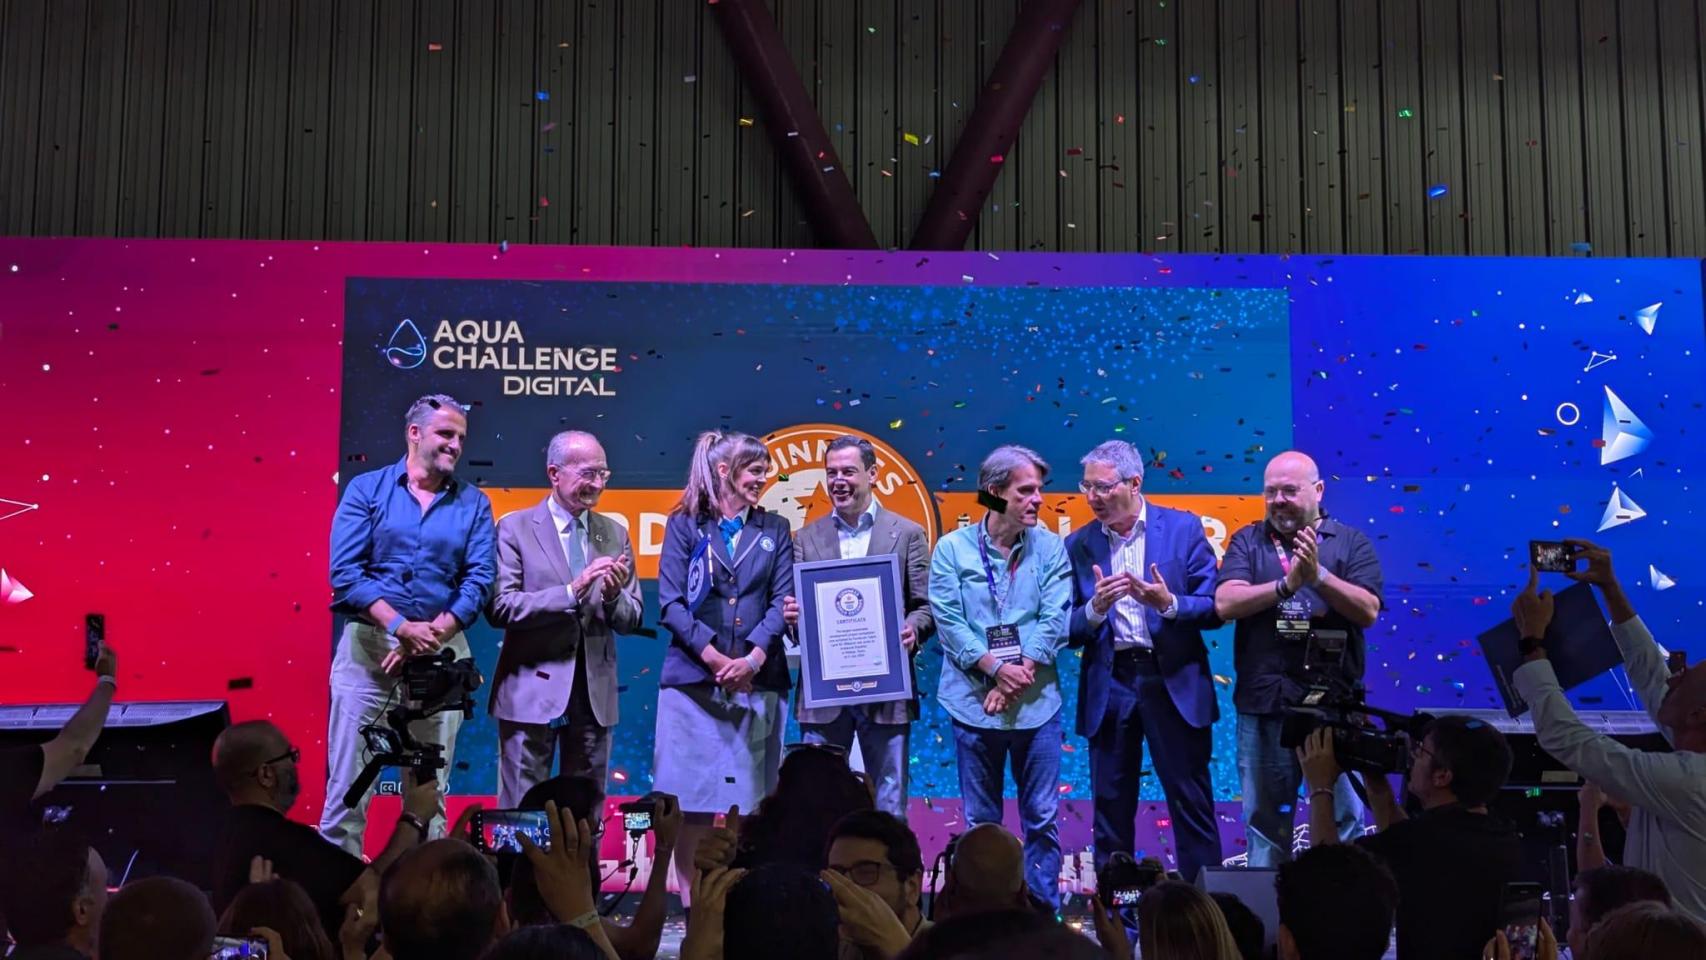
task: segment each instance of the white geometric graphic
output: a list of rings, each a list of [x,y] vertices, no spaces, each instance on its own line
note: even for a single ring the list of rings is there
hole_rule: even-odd
[[[1599,532],[1628,523],[1645,516],[1646,512],[1635,503],[1614,484],[1612,493],[1598,528]]]
[[[0,498],[0,517],[0,521],[7,520],[27,512],[39,509],[39,504],[28,503],[4,498]]]
[[[1605,400],[1602,423],[1601,465],[1609,464],[1635,455],[1645,450],[1653,438],[1652,432],[1609,387],[1605,387]]]
[[[1649,575],[1652,588],[1657,591],[1672,589],[1676,584],[1674,579],[1660,571],[1655,566],[1649,564]]]
[[[1580,292],[1573,302],[1577,305],[1594,302],[1592,296],[1586,292]]]
[[[4,569],[0,569],[0,601],[10,604],[19,604],[33,597],[33,593],[26,588],[23,584],[9,577]]]
[[[1640,309],[1636,313],[1636,319],[1646,334],[1653,335],[1656,324],[1657,313],[1664,303],[1661,301]]]

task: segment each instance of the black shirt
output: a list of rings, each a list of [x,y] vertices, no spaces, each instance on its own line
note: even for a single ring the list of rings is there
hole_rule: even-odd
[[[229,810],[216,861],[213,907],[221,915],[239,891],[248,884],[251,859],[258,855],[272,861],[275,875],[302,885],[315,905],[330,939],[336,944],[344,913],[338,900],[367,867],[363,861],[326,840],[310,827],[294,822],[272,808],[242,804]]]
[[[1472,813],[1454,805],[1433,809],[1357,842],[1387,862],[1400,887],[1397,914],[1397,958],[1403,960],[1475,960],[1496,929],[1503,885],[1521,878],[1521,838],[1513,824],[1491,814]]]
[[[1277,608],[1269,608],[1237,621],[1234,634],[1236,683],[1233,702],[1238,712],[1248,714],[1278,714],[1285,703],[1300,701],[1305,691],[1303,666],[1306,644],[1281,641],[1276,625]],[[1379,563],[1371,542],[1363,533],[1333,519],[1323,518],[1318,528],[1320,566],[1324,570],[1373,594],[1377,600],[1382,598],[1383,581]],[[1219,573],[1219,581],[1239,580],[1258,585],[1285,577],[1273,539],[1279,535],[1264,521],[1239,530],[1228,543]],[[1309,604],[1312,628],[1345,630],[1346,645],[1342,666],[1342,680],[1360,690],[1364,671],[1365,653],[1363,629],[1333,609],[1312,587],[1304,587],[1295,595]],[[1283,549],[1292,556],[1288,542]]]
[[[39,824],[34,824],[30,815],[36,789],[39,785],[45,762],[45,753],[39,744],[0,749],[0,842],[31,832]]]

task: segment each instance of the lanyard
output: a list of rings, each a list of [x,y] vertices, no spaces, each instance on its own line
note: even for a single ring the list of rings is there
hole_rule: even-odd
[[[1286,554],[1278,537],[1270,532],[1270,539],[1274,547],[1283,574],[1288,575],[1291,567],[1291,562]]]
[[[988,549],[987,522],[979,524],[979,541],[980,555],[991,599],[995,605],[998,620],[1005,622],[1005,610],[1015,582],[1018,567],[1022,559],[1021,548],[1024,541],[1023,533],[1010,552],[1007,574],[1007,583],[1004,590],[998,587]]]

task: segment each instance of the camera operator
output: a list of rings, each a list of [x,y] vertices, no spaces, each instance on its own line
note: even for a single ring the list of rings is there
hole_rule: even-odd
[[[1386,861],[1398,883],[1397,954],[1399,960],[1475,956],[1496,928],[1503,884],[1521,877],[1521,839],[1513,824],[1489,812],[1487,805],[1507,779],[1512,763],[1511,751],[1502,733],[1484,722],[1459,715],[1433,719],[1413,751],[1407,787],[1424,812],[1408,820],[1385,775],[1363,776],[1379,832],[1356,842]],[[1342,772],[1334,750],[1332,729],[1321,726],[1298,751],[1310,793],[1310,834],[1317,846],[1337,841],[1331,805],[1313,802],[1317,795],[1330,796]]]
[[[1583,725],[1562,692],[1542,642],[1553,615],[1553,594],[1537,591],[1539,571],[1532,571],[1527,589],[1515,599],[1512,609],[1527,661],[1511,677],[1514,687],[1531,708],[1538,742],[1554,759],[1632,805],[1624,854],[1625,864],[1651,871],[1663,880],[1679,910],[1706,921],[1706,665],[1700,664],[1670,674],[1665,654],[1635,612],[1613,572],[1610,552],[1584,540],[1565,540],[1587,568],[1564,574],[1573,580],[1595,584],[1602,592],[1631,685],[1676,752],[1652,753],[1630,748]]]
[[[1222,620],[1237,621],[1234,636],[1237,682],[1233,697],[1238,716],[1237,760],[1242,779],[1243,811],[1247,829],[1249,867],[1275,867],[1291,858],[1296,797],[1301,774],[1295,755],[1281,742],[1285,706],[1300,700],[1309,686],[1325,685],[1346,696],[1360,694],[1364,665],[1363,631],[1374,624],[1381,608],[1382,574],[1372,544],[1363,533],[1324,515],[1320,504],[1324,488],[1316,463],[1300,452],[1289,451],[1272,458],[1264,472],[1265,521],[1240,529],[1228,542],[1215,593],[1215,612]],[[1361,833],[1361,806],[1345,780],[1334,791],[1338,836],[1347,842]]]

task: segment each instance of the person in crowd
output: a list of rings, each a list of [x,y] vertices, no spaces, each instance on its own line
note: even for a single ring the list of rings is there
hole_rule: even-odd
[[[1578,802],[1578,826],[1576,846],[1577,870],[1582,873],[1608,864],[1600,833],[1601,812],[1608,808],[1612,810],[1626,834],[1631,810],[1630,805],[1616,798],[1607,796],[1599,786],[1591,781],[1584,781],[1577,794]]]
[[[485,492],[455,476],[467,435],[467,409],[449,396],[434,394],[416,399],[405,414],[406,455],[396,463],[354,477],[345,490],[332,523],[330,561],[333,612],[345,619],[331,670],[331,699],[327,740],[328,780],[320,832],[352,855],[361,856],[371,788],[350,807],[343,800],[365,765],[368,754],[361,728],[377,722],[407,658],[450,650],[459,658],[471,657],[464,632],[483,610],[496,573],[492,509]],[[442,746],[444,765],[438,772],[440,808],[427,818],[430,836],[444,834],[442,799],[455,758],[456,736],[463,716],[460,710],[446,710],[412,725],[411,731],[421,741]]]
[[[1265,520],[1240,529],[1228,542],[1215,591],[1216,615],[1235,622],[1234,653],[1237,678],[1233,700],[1238,713],[1237,763],[1241,774],[1249,867],[1273,867],[1290,859],[1300,770],[1297,757],[1280,743],[1285,706],[1300,701],[1309,686],[1327,687],[1342,695],[1355,695],[1362,690],[1365,655],[1364,631],[1373,625],[1382,606],[1382,574],[1372,543],[1364,533],[1327,516],[1321,504],[1325,487],[1315,462],[1303,453],[1289,450],[1271,459],[1264,471]],[[1335,821],[1339,838],[1348,843],[1361,833],[1361,806],[1347,780],[1342,777],[1334,786]]]
[[[518,927],[491,945],[480,960],[604,960],[604,954],[585,930],[565,924],[553,923]]]
[[[1212,726],[1219,714],[1202,631],[1221,626],[1215,612],[1216,561],[1199,516],[1150,503],[1142,494],[1144,459],[1130,443],[1112,439],[1082,457],[1083,477],[1079,485],[1097,519],[1067,538],[1073,585],[1070,644],[1084,649],[1079,685],[1077,732],[1089,741],[1094,815],[1094,854],[1098,870],[1116,850],[1132,855],[1145,743],[1166,798],[1181,872],[1188,880],[1221,861],[1221,845],[1214,811],[1210,761],[1213,753]]]
[[[867,784],[851,771],[842,753],[809,747],[792,751],[782,763],[776,788],[760,802],[753,815],[739,819],[739,839],[732,865],[748,868],[776,862],[791,862],[815,871],[824,868],[825,845],[834,825],[847,815],[872,809],[872,796]]]
[[[1250,907],[1234,894],[1222,891],[1211,893],[1211,897],[1220,908],[1238,949],[1241,960],[1267,960],[1265,949],[1265,925]]]
[[[472,846],[458,839],[440,839],[408,851],[383,873],[378,900],[379,922],[383,945],[393,960],[477,960],[490,944],[508,932],[509,922],[494,866]]]
[[[1586,566],[1567,574],[1572,580],[1594,584],[1603,596],[1631,685],[1674,751],[1656,754],[1626,746],[1582,723],[1565,697],[1546,654],[1544,639],[1554,611],[1551,592],[1538,592],[1538,571],[1532,571],[1527,588],[1515,599],[1512,607],[1526,662],[1512,674],[1512,685],[1531,708],[1537,739],[1546,752],[1577,773],[1632,805],[1623,859],[1629,865],[1649,870],[1663,881],[1677,908],[1698,920],[1706,918],[1706,665],[1699,663],[1673,673],[1667,667],[1666,656],[1635,611],[1613,571],[1611,552],[1585,540],[1568,540],[1575,561]]]
[[[1061,854],[1056,824],[1062,735],[1059,718],[1062,700],[1055,656],[1066,643],[1072,587],[1070,566],[1062,539],[1038,524],[1049,466],[1037,452],[1014,444],[995,448],[979,466],[978,487],[988,510],[979,523],[949,532],[938,541],[931,561],[930,602],[944,654],[937,698],[952,720],[961,794],[968,826],[1001,822],[1004,773],[1010,762],[1018,793],[1028,887],[1040,899],[1059,910]]]
[[[1684,912],[1650,901],[1641,901],[1621,907],[1604,917],[1587,937],[1582,960],[1697,960],[1706,955],[1706,925]]]
[[[54,737],[43,743],[0,748],[0,853],[10,844],[35,830],[29,812],[34,801],[47,793],[84,762],[99,736],[104,725],[116,690],[116,653],[102,643],[93,669],[96,676],[95,686],[87,698]]]
[[[1145,891],[1139,901],[1137,910],[1140,947],[1143,960],[1240,960],[1240,953],[1229,926],[1219,907],[1207,893],[1190,884],[1177,881],[1163,881]]]
[[[237,893],[218,921],[218,933],[223,936],[240,937],[270,932],[290,960],[338,960],[340,954],[323,928],[321,917],[314,903],[300,885],[287,879],[276,879],[250,884]]]
[[[837,960],[840,918],[836,897],[825,879],[795,863],[775,862],[752,869],[718,867],[696,874],[693,905],[680,955],[683,960],[717,960],[783,955],[800,960]]]
[[[605,934],[621,960],[649,960],[657,954],[665,921],[668,899],[667,883],[672,856],[681,828],[683,816],[675,796],[653,792],[642,799],[654,802],[651,867],[635,914],[627,926],[608,917],[601,922]],[[602,813],[603,785],[583,776],[558,776],[535,785],[520,802],[519,809],[544,810],[548,800],[575,822],[595,822]],[[515,860],[510,877],[508,907],[513,922],[519,925],[548,925],[564,923],[574,918],[554,916],[539,890],[531,860],[525,857]],[[596,848],[587,860],[588,880],[596,892],[602,879]]]
[[[108,900],[108,870],[100,854],[85,840],[68,830],[57,828],[32,832],[11,849],[0,872],[0,915],[7,918],[15,947],[8,960],[87,960],[96,954],[98,929]]]
[[[215,855],[213,905],[223,913],[241,889],[255,878],[257,859],[274,873],[301,886],[315,906],[328,938],[337,939],[349,905],[366,903],[376,893],[380,874],[394,861],[425,838],[427,820],[442,806],[436,779],[410,788],[403,798],[404,811],[385,848],[371,865],[288,816],[300,793],[299,751],[270,721],[254,720],[228,726],[215,740],[212,758],[214,779],[232,802]]]
[[[559,808],[553,799],[544,803],[549,832],[546,848],[541,848],[525,835],[518,835],[536,887],[550,915],[573,927],[584,930],[607,960],[621,960],[607,933],[603,919],[596,907],[598,888],[598,839],[587,820],[576,818],[571,812]]]
[[[833,509],[829,515],[804,526],[793,537],[795,563],[892,555],[898,557],[904,574],[900,583],[905,620],[899,637],[908,654],[914,657],[935,630],[928,600],[930,551],[926,533],[920,525],[880,506],[873,497],[878,468],[875,449],[868,440],[845,434],[829,443],[825,452],[825,481]],[[904,819],[907,814],[910,728],[919,711],[915,680],[912,700],[808,709],[797,695],[795,710],[805,742],[830,744],[850,752],[856,736],[865,767],[874,782],[877,808]],[[784,615],[791,628],[797,624],[798,604],[789,596]]]
[[[216,930],[215,917],[204,895],[192,885],[176,878],[160,876],[130,882],[111,897],[102,916],[97,937],[97,960],[205,960],[210,954]]]
[[[565,430],[552,438],[546,450],[546,475],[552,491],[536,506],[504,516],[497,526],[497,577],[486,618],[504,632],[487,709],[497,719],[500,750],[498,806],[513,809],[534,785],[550,777],[554,755],[560,759],[560,773],[590,777],[600,788],[593,807],[602,809],[613,728],[618,718],[616,635],[639,630],[643,604],[625,526],[594,510],[611,475],[604,450],[592,433]]]
[[[687,816],[675,853],[677,889],[690,893],[693,854],[717,812],[736,806],[750,810],[776,786],[784,725],[780,703],[791,685],[784,647],[783,600],[791,592],[793,561],[788,521],[759,507],[768,467],[768,453],[762,441],[742,433],[709,431],[697,439],[684,492],[666,523],[658,571],[659,620],[670,636],[659,681],[653,776],[654,788],[677,796]]]
[[[1668,907],[1672,906],[1671,898],[1662,881],[1655,875],[1645,870],[1624,866],[1608,865],[1581,871],[1577,875],[1570,904],[1570,920],[1567,937],[1571,956],[1578,960],[1586,956],[1587,937],[1605,916],[1617,909],[1631,903],[1650,901]]]
[[[895,960],[949,960],[953,958],[981,957],[1008,944],[1034,945],[1030,938],[1049,935],[1061,926],[1035,910],[1025,907],[979,911],[938,920],[931,928],[920,934]],[[1032,950],[1019,956],[1036,957],[1039,953]]]
[[[828,871],[875,895],[888,908],[908,942],[930,929],[931,923],[923,917],[921,908],[924,868],[918,840],[905,821],[885,811],[869,810],[851,813],[837,821],[830,831],[825,857]],[[885,960],[894,953],[872,938],[861,938],[855,935],[856,955],[867,960]],[[843,958],[850,954],[844,949]]]
[[[1521,950],[1513,950],[1504,930],[1497,931],[1492,939],[1484,945],[1482,953],[1483,960],[1559,960],[1560,955],[1557,941],[1549,923],[1543,917],[1539,922],[1534,944]]]
[[[1523,877],[1522,839],[1514,825],[1488,810],[1509,774],[1513,755],[1502,733],[1482,720],[1450,714],[1433,720],[1414,749],[1406,788],[1423,810],[1417,818],[1407,818],[1385,775],[1362,776],[1379,832],[1356,841],[1388,864],[1400,888],[1397,924],[1397,960],[1472,956],[1496,930],[1502,887]],[[1322,845],[1338,842],[1330,799],[1342,773],[1334,753],[1332,731],[1321,726],[1298,751],[1310,793],[1311,834]]]
[[[1296,859],[1281,865],[1275,880],[1279,928],[1277,932],[1278,960],[1379,960],[1385,955],[1392,938],[1394,916],[1399,895],[1397,884],[1389,870],[1370,853],[1355,845],[1330,844],[1311,848]]]
[[[936,899],[933,918],[938,924],[959,916],[1005,910],[1031,910],[1026,868],[1026,853],[1017,838],[998,823],[986,823],[975,826],[960,837],[943,886]]]

